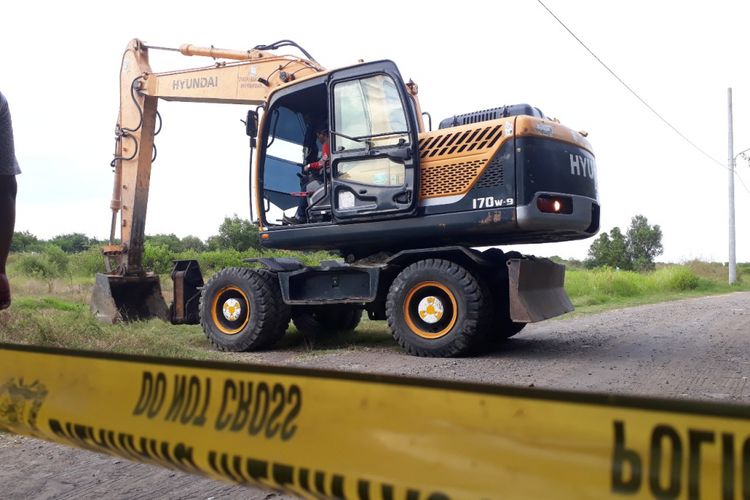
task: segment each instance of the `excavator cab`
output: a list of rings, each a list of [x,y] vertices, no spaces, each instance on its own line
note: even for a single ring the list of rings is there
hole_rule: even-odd
[[[256,195],[262,200],[261,223],[270,230],[287,233],[284,239],[296,239],[292,232],[300,226],[306,226],[305,239],[310,237],[310,228],[319,235],[332,234],[337,224],[414,215],[416,209],[417,131],[416,113],[395,64],[389,61],[380,61],[341,70],[280,89],[272,95],[260,126],[258,176],[263,182],[256,182]],[[331,156],[330,161],[315,180],[302,173],[302,166],[318,159],[323,146],[315,140],[314,131],[323,123],[327,123]],[[284,223],[296,217],[295,225]]]

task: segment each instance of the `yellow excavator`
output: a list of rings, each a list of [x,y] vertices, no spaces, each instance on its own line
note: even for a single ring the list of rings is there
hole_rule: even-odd
[[[487,340],[509,338],[528,324],[569,312],[573,307],[563,289],[564,267],[549,260],[498,250],[498,245],[563,241],[587,238],[599,232],[599,211],[595,159],[585,132],[575,132],[527,104],[504,106],[448,117],[433,131],[430,115],[421,111],[416,83],[404,82],[395,63],[383,59],[328,71],[293,41],[286,40],[245,50],[228,50],[184,45],[177,49],[154,47],[133,39],[124,53],[121,66],[120,110],[117,125],[110,244],[103,248],[108,273],[98,274],[90,308],[104,322],[158,317],[177,323],[200,323],[209,341],[221,350],[238,351],[268,349],[285,333],[291,318],[298,330],[313,333],[356,328],[364,310],[371,320],[386,320],[397,342],[411,354],[423,356],[457,356],[479,351]],[[157,99],[202,103],[248,104],[246,130],[250,140],[250,216],[257,219],[261,244],[266,248],[337,251],[343,259],[309,266],[290,258],[249,259],[247,267],[222,269],[205,284],[197,261],[177,261],[173,270],[174,301],[168,308],[162,296],[158,277],[143,268],[145,224],[155,136],[160,128]],[[153,73],[148,60],[149,50],[175,50],[186,56],[202,56],[214,60],[206,67]],[[280,54],[283,47],[298,49],[302,56]],[[314,162],[320,169],[305,168]]]

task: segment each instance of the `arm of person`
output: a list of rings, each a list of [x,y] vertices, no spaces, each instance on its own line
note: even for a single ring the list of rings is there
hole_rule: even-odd
[[[311,163],[305,166],[304,169],[306,171],[310,170],[319,171],[326,166],[329,160],[330,156],[330,148],[328,143],[324,143],[322,149],[322,155],[320,160]]]

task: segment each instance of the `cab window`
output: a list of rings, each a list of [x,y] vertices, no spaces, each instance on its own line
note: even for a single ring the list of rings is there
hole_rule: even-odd
[[[398,163],[386,158],[378,158],[374,159],[348,161],[342,160],[337,163],[337,178],[343,181],[376,186],[400,186],[404,184],[404,180],[405,168],[403,163]]]
[[[399,94],[393,79],[386,75],[375,75],[366,78],[341,82],[334,86],[334,147],[336,151],[364,149],[368,147],[379,147],[408,144],[409,139],[405,113]]]

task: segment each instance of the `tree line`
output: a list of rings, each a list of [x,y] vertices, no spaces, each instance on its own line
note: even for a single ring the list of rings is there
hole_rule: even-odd
[[[607,267],[625,270],[646,271],[654,269],[654,258],[663,253],[662,232],[659,225],[649,225],[647,218],[642,215],[635,215],[631,220],[630,226],[625,233],[618,227],[614,227],[608,232],[602,232],[589,248],[588,256],[583,265],[588,268]],[[226,217],[220,225],[217,234],[210,237],[205,241],[191,235],[180,238],[174,234],[162,234],[146,235],[145,242],[147,253],[164,253],[164,259],[167,263],[171,254],[194,251],[199,253],[226,250],[232,250],[242,252],[261,248],[257,226],[236,215]],[[11,252],[22,253],[50,253],[50,247],[53,255],[59,253],[74,254],[98,247],[109,242],[90,238],[81,233],[62,234],[48,240],[41,239],[27,231],[15,232],[11,245]]]
[[[145,236],[145,245],[153,247],[163,247],[174,253],[189,251],[203,252],[232,249],[242,251],[261,248],[257,226],[235,215],[225,218],[218,229],[218,234],[210,236],[205,242],[196,236],[191,235],[181,238],[173,234],[157,234]],[[89,237],[82,233],[71,233],[58,235],[48,240],[42,239],[27,231],[15,232],[11,244],[10,251],[16,253],[38,253],[43,252],[50,247],[57,247],[68,255],[83,252],[93,247],[98,247],[110,242]]]

